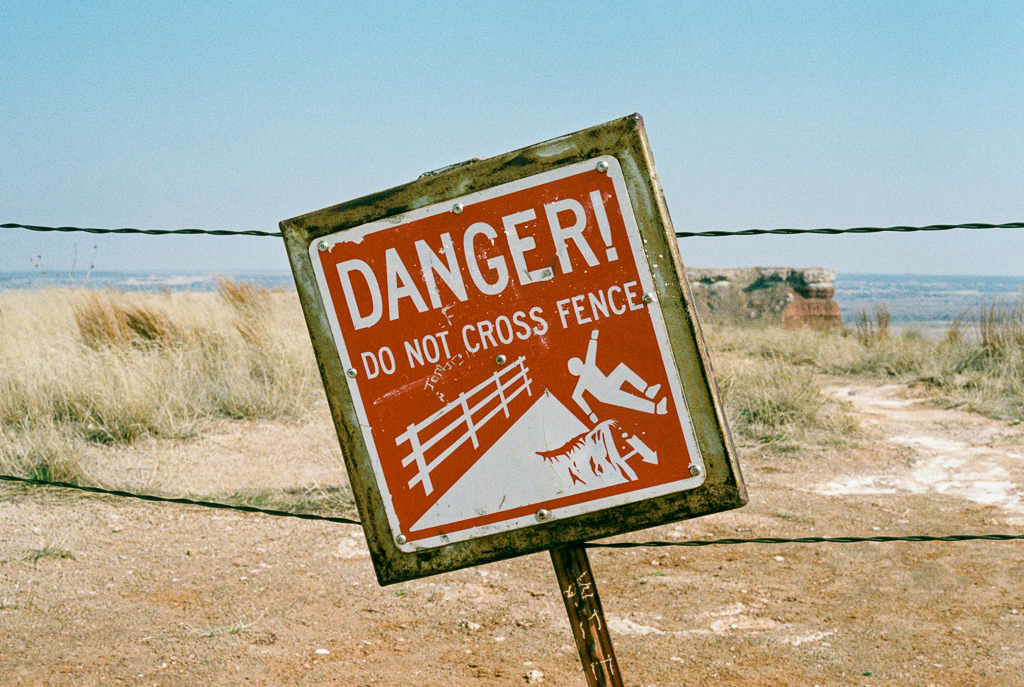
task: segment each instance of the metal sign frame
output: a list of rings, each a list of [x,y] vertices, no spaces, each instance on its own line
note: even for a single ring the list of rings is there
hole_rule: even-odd
[[[693,310],[689,287],[640,116],[634,115],[492,158],[473,161],[421,176],[414,182],[280,223],[300,298],[379,584],[385,585],[740,507],[747,502],[745,489],[715,385],[708,356]],[[620,503],[606,500],[597,510],[565,512],[557,518],[515,523],[515,527],[477,530],[462,538],[444,538],[414,545],[395,535],[394,516],[385,485],[381,486],[377,461],[352,375],[357,373],[343,357],[336,314],[328,305],[332,294],[323,294],[324,275],[314,261],[319,250],[328,250],[331,241],[381,230],[430,213],[437,204],[458,205],[460,199],[488,197],[488,190],[530,183],[529,178],[558,178],[560,171],[586,164],[613,166],[628,198],[628,212],[640,237],[647,270],[645,287],[663,323],[662,355],[673,365],[688,415],[687,443],[694,441],[695,478],[648,498]]]

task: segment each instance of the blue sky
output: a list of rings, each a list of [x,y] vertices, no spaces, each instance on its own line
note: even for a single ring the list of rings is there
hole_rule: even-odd
[[[276,230],[278,221],[412,180],[423,172],[473,157],[495,155],[629,114],[643,114],[675,227],[684,230],[1024,221],[1024,7],[1021,3],[875,2],[825,3],[720,2],[373,3],[292,3],[256,8],[254,3],[0,2],[0,94],[0,222],[108,227]],[[683,239],[681,253],[688,266],[823,266],[844,272],[1024,274],[1021,230],[957,231],[923,235]],[[209,271],[289,269],[280,239],[59,236],[7,229],[0,232],[0,270],[65,269],[73,262],[103,269]]]

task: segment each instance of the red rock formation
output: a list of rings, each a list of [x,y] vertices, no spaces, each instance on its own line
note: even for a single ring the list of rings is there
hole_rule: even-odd
[[[804,328],[829,329],[843,329],[843,323],[838,303],[833,300],[835,289],[831,285],[815,284],[802,288],[794,288],[791,302],[782,314],[782,327],[788,330]]]
[[[781,324],[788,329],[811,327],[827,329],[841,329],[843,325],[838,304],[833,300],[835,272],[818,268],[801,269],[783,268],[743,268],[739,269],[688,269],[687,272],[699,317],[709,321],[742,322],[760,322]]]

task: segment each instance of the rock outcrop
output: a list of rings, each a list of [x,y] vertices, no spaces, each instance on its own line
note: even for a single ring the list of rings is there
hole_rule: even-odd
[[[827,329],[841,329],[843,325],[838,304],[834,301],[836,272],[819,268],[757,268],[729,269],[686,269],[699,317],[708,321],[731,322],[755,322],[779,324],[788,329],[807,327]]]

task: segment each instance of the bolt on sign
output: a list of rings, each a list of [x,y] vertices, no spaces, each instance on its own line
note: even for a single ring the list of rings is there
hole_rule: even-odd
[[[379,581],[386,584],[733,508],[745,504],[745,493],[691,303],[687,283],[640,117],[636,115],[513,152],[428,173],[412,183],[280,223]]]

